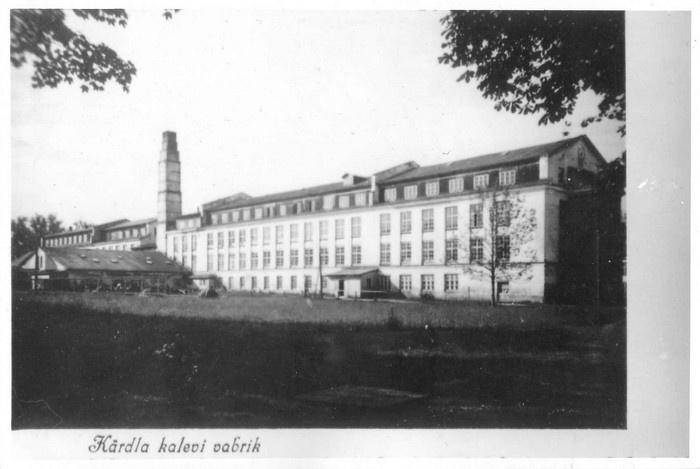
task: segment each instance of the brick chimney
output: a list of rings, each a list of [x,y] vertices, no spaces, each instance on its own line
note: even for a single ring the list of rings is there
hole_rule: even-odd
[[[175,219],[182,214],[181,175],[181,169],[175,132],[164,131],[158,171],[159,182],[156,237],[157,250],[166,254],[166,231],[175,228]]]

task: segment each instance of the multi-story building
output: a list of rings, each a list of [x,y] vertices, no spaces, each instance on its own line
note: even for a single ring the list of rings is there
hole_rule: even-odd
[[[59,248],[67,248],[71,247],[89,249],[112,250],[156,250],[156,218],[146,219],[133,221],[122,219],[82,229],[72,229],[59,233],[45,236],[42,240],[42,247]]]
[[[180,165],[174,133],[166,131],[161,155],[158,224],[158,249],[199,275],[216,275],[228,289],[285,292],[320,291],[340,297],[372,296],[384,291],[391,296],[490,299],[492,287],[497,288],[500,301],[548,301],[557,298],[556,291],[573,291],[583,284],[590,294],[592,284],[598,285],[593,294],[600,296],[601,272],[600,249],[590,250],[591,236],[562,243],[561,220],[567,219],[566,233],[598,230],[594,241],[600,245],[600,234],[595,219],[569,216],[570,206],[580,211],[600,204],[585,202],[595,198],[594,178],[605,160],[587,137],[581,136],[547,144],[423,167],[411,161],[365,177],[345,174],[339,182],[255,197],[242,193],[203,205],[199,213],[181,216]],[[493,277],[488,267],[490,259],[497,259]],[[571,227],[571,220],[578,219],[581,226]]]

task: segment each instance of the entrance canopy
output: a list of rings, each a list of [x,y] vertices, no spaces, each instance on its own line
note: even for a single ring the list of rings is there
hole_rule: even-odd
[[[365,275],[369,274],[374,273],[378,271],[378,267],[348,267],[340,270],[326,275],[329,279],[342,279],[359,278]]]

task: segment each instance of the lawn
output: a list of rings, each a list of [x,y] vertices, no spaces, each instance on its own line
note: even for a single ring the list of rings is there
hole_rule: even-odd
[[[274,296],[234,296],[211,300],[188,297],[142,298],[111,294],[16,294],[13,298],[13,428],[137,428],[141,427],[354,428],[624,428],[626,423],[625,310],[534,305],[493,307],[455,302],[379,302],[323,300]],[[406,391],[422,398],[398,405],[376,408],[308,399],[309,394],[345,386]]]

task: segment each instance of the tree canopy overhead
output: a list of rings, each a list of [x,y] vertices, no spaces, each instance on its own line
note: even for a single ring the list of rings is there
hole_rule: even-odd
[[[469,83],[474,79],[482,96],[496,102],[495,108],[521,114],[541,113],[539,125],[558,122],[572,113],[580,93],[589,89],[602,98],[598,108],[598,114],[584,119],[582,126],[605,119],[613,119],[622,122],[618,132],[625,135],[625,71],[624,12],[544,11],[452,11],[441,20],[443,25],[444,53],[439,59],[440,63],[466,69],[457,80]]]
[[[132,80],[136,73],[136,68],[132,62],[121,58],[116,51],[102,43],[94,44],[82,34],[73,30],[65,24],[66,14],[64,10],[46,9],[12,9],[11,14],[11,64],[18,69],[33,58],[32,86],[36,88],[49,87],[54,88],[63,82],[67,83],[80,82],[82,92],[103,90],[107,81],[114,80],[127,93]],[[117,9],[76,9],[72,12],[78,17],[87,20],[92,20],[114,26],[127,27],[128,16],[125,10]],[[169,20],[176,10],[165,10],[163,16]]]

